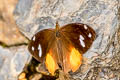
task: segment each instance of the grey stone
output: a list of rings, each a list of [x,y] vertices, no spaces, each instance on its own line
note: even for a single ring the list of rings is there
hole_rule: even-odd
[[[0,45],[0,58],[1,56],[0,61],[0,80],[17,80],[18,75],[21,73],[26,63],[27,64],[29,62],[31,57],[27,50],[26,46],[22,46],[17,48],[17,47],[12,48],[8,49],[9,48],[2,48]]]

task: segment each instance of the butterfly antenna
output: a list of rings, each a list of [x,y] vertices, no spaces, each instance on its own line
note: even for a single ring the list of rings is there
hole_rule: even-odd
[[[62,14],[63,10],[61,10],[60,14],[57,19],[56,22],[56,31],[58,31],[60,27],[59,23],[58,22]]]

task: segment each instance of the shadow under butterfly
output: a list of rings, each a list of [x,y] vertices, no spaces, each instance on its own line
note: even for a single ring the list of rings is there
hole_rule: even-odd
[[[89,26],[85,24],[79,23],[74,23],[68,24],[62,27],[59,26],[58,22],[56,22],[56,28],[54,29],[46,29],[42,30],[34,35],[31,40],[28,46],[28,48],[33,57],[37,60],[43,63],[45,63],[46,67],[51,74],[54,75],[54,73],[57,69],[61,68],[65,74],[72,70],[72,72],[74,72],[79,68],[82,63],[82,57],[85,52],[89,49],[95,39],[96,35],[95,31]]]

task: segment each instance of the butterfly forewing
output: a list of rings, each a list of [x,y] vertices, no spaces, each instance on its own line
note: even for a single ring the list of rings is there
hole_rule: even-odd
[[[69,24],[62,27],[61,29],[61,33],[69,39],[75,47],[76,48],[82,53],[85,53],[90,47],[96,36],[95,32],[92,28],[85,24],[75,23],[71,24]]]
[[[34,58],[41,62],[41,60],[42,62],[44,58],[45,58],[48,46],[49,42],[49,39],[50,41],[53,37],[53,30],[51,29],[46,29],[44,30],[43,30],[35,34],[32,38],[28,46],[28,48],[30,52],[33,56]]]

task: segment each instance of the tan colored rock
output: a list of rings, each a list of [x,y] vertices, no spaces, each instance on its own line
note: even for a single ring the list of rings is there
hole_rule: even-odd
[[[26,43],[27,41],[27,40],[19,31],[16,24],[14,19],[13,16],[13,12],[17,2],[17,0],[0,0],[0,42],[5,43],[7,45],[13,45],[17,44]]]

